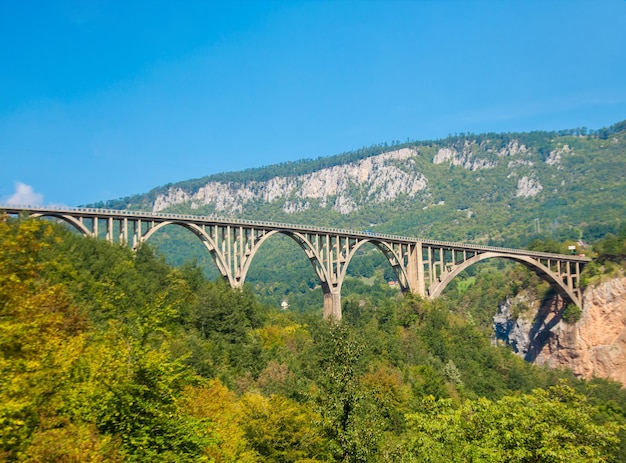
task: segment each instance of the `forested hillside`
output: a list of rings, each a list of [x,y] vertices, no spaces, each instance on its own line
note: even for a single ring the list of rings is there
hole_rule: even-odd
[[[379,231],[435,239],[476,242],[517,247],[526,245],[536,238],[579,239],[592,240],[616,231],[625,220],[626,200],[626,120],[610,127],[591,132],[581,129],[552,132],[465,134],[434,141],[385,144],[335,156],[216,175],[159,187],[146,194],[97,204],[104,207],[236,216],[245,218]]]
[[[535,241],[562,243],[591,243],[609,233],[616,233],[626,222],[626,120],[608,128],[592,131],[583,128],[553,132],[462,134],[442,140],[385,144],[339,155],[210,176],[156,188],[147,194],[97,204],[103,207],[154,210],[199,214],[212,214],[291,223],[303,223],[437,239],[525,248]],[[278,306],[284,299],[295,310],[309,310],[318,307],[322,297],[314,271],[301,249],[287,237],[274,237],[266,242],[254,259],[247,281],[263,301]],[[349,265],[350,276],[343,294],[373,291],[391,295],[387,283],[396,277],[377,249],[367,247]],[[169,262],[179,265],[190,260],[197,261],[211,278],[217,276],[216,265],[194,235],[171,226],[156,234],[150,241],[163,252]]]
[[[318,313],[285,312],[259,303],[251,290],[234,291],[221,281],[209,282],[197,266],[170,267],[146,245],[135,254],[126,248],[83,237],[43,220],[13,220],[2,217],[0,224],[0,460],[32,462],[147,462],[452,462],[457,461],[522,462],[545,461],[590,462],[626,461],[626,393],[618,384],[603,380],[579,381],[566,372],[538,368],[513,355],[508,348],[493,346],[479,322],[482,311],[455,310],[444,301],[429,302],[408,296],[374,305],[368,297],[346,298],[343,323],[325,322]],[[624,239],[616,238],[603,244],[618,254],[608,254],[621,263]],[[531,275],[500,272],[492,275],[508,285]],[[473,297],[485,294],[474,286],[455,289]]]

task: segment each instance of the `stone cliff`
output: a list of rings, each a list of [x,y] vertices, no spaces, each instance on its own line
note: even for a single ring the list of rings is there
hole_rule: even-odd
[[[576,376],[588,379],[594,377],[604,377],[620,382],[626,386],[626,277],[620,277],[588,287],[584,294],[584,307],[579,322],[572,324],[564,323],[560,318],[561,307],[558,302],[552,299],[541,304],[522,300],[530,309],[519,315],[515,321],[512,316],[512,307],[521,300],[509,300],[502,304],[498,314],[493,318],[496,337],[509,343],[519,355],[538,364],[545,364],[555,368],[570,368]]]
[[[192,189],[179,185],[173,185],[156,195],[151,205],[153,212],[159,212],[184,203],[194,210],[209,205],[217,213],[225,215],[242,213],[245,208],[255,204],[278,203],[284,212],[289,214],[303,211],[316,207],[331,209],[341,214],[347,214],[357,211],[367,204],[384,204],[400,198],[412,201],[419,197],[427,201],[431,196],[429,180],[419,169],[416,160],[422,156],[421,147],[397,149],[351,162],[317,170],[307,174],[288,176],[276,176],[267,180],[239,182],[235,181],[210,181]],[[534,175],[533,167],[537,161],[527,147],[515,139],[498,148],[490,147],[489,143],[466,142],[438,148],[427,162],[437,165],[458,166],[470,171],[481,171],[492,170],[501,163],[507,168],[506,181],[518,186],[514,196],[528,198],[536,195],[544,188]],[[562,154],[571,152],[566,144],[551,153],[545,164],[556,170]]]
[[[419,155],[414,149],[404,148],[350,163],[322,169],[308,174],[296,176],[277,176],[268,181],[240,183],[234,182],[209,182],[194,192],[189,192],[179,187],[172,187],[164,194],[158,195],[153,205],[153,211],[157,212],[175,204],[190,203],[192,209],[207,204],[212,204],[217,212],[224,213],[240,212],[246,204],[258,201],[269,203],[281,200],[283,210],[288,213],[309,209],[312,201],[316,201],[321,207],[329,206],[343,215],[359,209],[359,205],[369,202],[378,203],[390,201],[402,194],[411,199],[419,192],[427,189],[427,182],[425,177],[413,167],[414,161],[410,158]]]

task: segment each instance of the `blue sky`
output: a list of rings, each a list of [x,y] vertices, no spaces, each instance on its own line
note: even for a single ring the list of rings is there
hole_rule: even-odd
[[[384,142],[441,138],[453,133],[546,130],[582,127],[596,129],[626,119],[626,0],[578,1],[453,1],[262,1],[227,2],[175,1],[57,1],[52,2],[20,1],[0,3],[0,200],[73,206],[145,192],[157,186],[216,173],[335,154]]]

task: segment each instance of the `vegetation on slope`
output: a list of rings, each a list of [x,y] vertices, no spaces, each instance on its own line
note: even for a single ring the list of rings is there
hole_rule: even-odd
[[[593,242],[610,233],[617,234],[626,221],[626,120],[609,127],[594,131],[583,128],[553,132],[461,134],[441,140],[383,144],[333,156],[210,176],[157,188],[147,194],[101,203],[97,206],[117,208],[150,209],[156,196],[174,187],[193,193],[208,182],[217,181],[241,185],[265,181],[274,177],[303,175],[363,159],[399,148],[414,148],[419,154],[411,158],[413,168],[428,178],[428,193],[412,199],[403,194],[391,202],[364,202],[358,211],[342,214],[332,208],[332,200],[324,206],[312,200],[309,210],[292,213],[285,212],[280,201],[269,202],[259,201],[245,206],[241,212],[227,211],[228,215],[290,223],[302,223],[360,230],[370,229],[381,232],[435,239],[481,243],[511,247],[535,247],[536,243]],[[275,237],[266,242],[255,258],[247,279],[263,302],[277,306],[285,299],[295,310],[312,310],[322,297],[315,274],[301,249],[286,237]],[[173,225],[154,235],[150,241],[172,264],[179,265],[195,260],[210,279],[218,276],[214,262],[193,234]],[[370,249],[348,267],[349,274],[356,279],[348,282],[345,293],[365,282],[378,291],[396,277],[379,252]],[[491,168],[473,169],[447,162],[435,164],[434,159],[441,149],[471,152],[472,156],[496,163]],[[544,188],[534,196],[516,196],[517,180],[524,176],[535,178]],[[210,205],[192,209],[188,202],[171,206],[169,212],[200,214],[212,212]],[[514,145],[527,147],[523,154],[502,156],[497,153]],[[357,198],[359,191],[349,192]]]
[[[0,226],[0,461],[75,461],[106,462],[128,461],[347,462],[500,461],[624,461],[624,424],[626,420],[626,392],[610,381],[579,382],[566,372],[551,371],[527,364],[504,348],[492,346],[488,337],[476,324],[450,311],[443,302],[430,303],[411,297],[374,305],[357,298],[346,298],[343,323],[323,322],[320,313],[281,312],[259,303],[249,290],[233,291],[221,281],[209,282],[195,264],[173,269],[146,247],[134,255],[128,249],[79,236],[42,220],[3,220]]]
[[[295,177],[357,161],[396,149],[411,148],[418,154],[411,158],[411,168],[425,176],[428,182],[428,193],[413,200],[401,195],[391,202],[363,202],[357,212],[341,214],[332,209],[332,200],[323,205],[311,200],[311,207],[303,212],[287,213],[280,201],[258,201],[243,207],[241,211],[225,211],[226,215],[291,223],[302,223],[358,229],[375,227],[378,231],[437,239],[480,242],[522,247],[536,239],[583,239],[591,241],[611,232],[615,233],[624,220],[626,181],[622,174],[626,168],[626,120],[609,127],[592,132],[583,128],[553,132],[462,134],[435,141],[409,141],[402,143],[382,144],[338,155],[210,176],[159,187],[144,195],[102,202],[95,206],[125,209],[151,209],[156,197],[174,186],[192,194],[209,182],[222,182],[241,186],[265,181],[277,177]],[[448,149],[494,163],[490,168],[476,168],[444,162],[434,164],[434,159],[440,149]],[[517,179],[525,175],[536,179],[544,187],[534,196],[516,196]],[[170,207],[171,212],[204,214],[212,212],[212,207],[183,203]],[[510,155],[512,146],[524,146],[525,150]],[[355,199],[361,196],[358,191],[348,191]],[[397,164],[399,169],[408,169],[408,165]],[[502,149],[509,154],[502,157]]]

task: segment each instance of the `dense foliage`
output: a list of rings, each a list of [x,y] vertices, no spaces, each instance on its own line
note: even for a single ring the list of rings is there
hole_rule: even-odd
[[[454,288],[458,295],[469,297],[466,307],[454,313],[444,301],[430,303],[411,296],[378,302],[365,296],[345,296],[343,323],[322,321],[320,309],[310,313],[284,312],[261,304],[249,289],[234,291],[221,281],[207,281],[201,269],[191,263],[174,269],[145,246],[135,254],[126,248],[82,237],[42,220],[4,220],[0,221],[0,460],[31,462],[211,461],[216,462],[313,462],[542,461],[625,461],[623,425],[626,421],[626,392],[610,381],[579,382],[566,372],[551,371],[528,364],[501,347],[494,347],[485,331],[471,319],[482,316],[471,304],[473,286]]]

